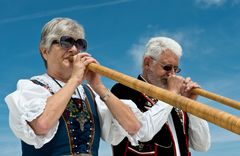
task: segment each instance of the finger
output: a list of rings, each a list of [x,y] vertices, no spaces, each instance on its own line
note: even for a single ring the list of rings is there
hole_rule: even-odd
[[[185,79],[185,83],[188,83],[192,81],[190,77],[188,77]]]
[[[184,78],[182,76],[176,75],[175,76],[179,81],[184,82]]]
[[[200,85],[195,82],[193,85],[194,88],[200,88]]]
[[[91,56],[91,54],[84,52],[82,53],[81,53],[76,54],[82,57],[89,56]]]
[[[85,67],[86,66],[89,64],[88,61],[84,61],[83,63]]]
[[[76,56],[73,56],[73,61],[76,62],[80,61],[81,59],[82,58],[78,55],[74,55]]]
[[[187,85],[183,83],[182,86],[183,93],[184,92],[186,92],[186,89]]]
[[[86,57],[82,57],[81,60],[81,62],[84,62],[88,59]]]
[[[192,90],[194,88],[200,88],[200,87],[197,83],[193,82],[189,83],[188,82],[186,89],[188,91]]]
[[[83,63],[85,66],[86,66],[91,63],[98,63],[94,58],[90,57],[85,57]]]
[[[78,57],[81,59],[79,60],[83,62],[84,61],[85,61],[86,58],[84,57],[91,57],[91,55],[87,53],[78,53],[77,56]]]

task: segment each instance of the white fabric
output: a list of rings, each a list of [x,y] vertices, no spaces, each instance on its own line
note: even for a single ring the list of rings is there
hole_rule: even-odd
[[[35,84],[29,80],[19,80],[17,86],[17,90],[6,97],[5,100],[9,108],[9,120],[10,126],[15,135],[22,140],[27,143],[36,147],[34,148],[40,148],[54,137],[58,127],[58,123],[49,131],[47,135],[43,136],[36,135],[33,130],[33,129],[27,124],[39,116],[44,110],[46,103],[47,98],[52,94],[46,89],[39,85]],[[102,139],[111,144],[116,145],[122,141],[124,137],[128,137],[128,138],[133,145],[138,145],[138,141],[147,141],[151,140],[154,135],[161,129],[165,122],[168,122],[171,129],[174,129],[173,123],[169,120],[169,116],[171,111],[173,107],[163,102],[159,101],[150,109],[143,114],[131,100],[122,100],[125,104],[129,106],[135,114],[141,123],[141,128],[137,133],[133,135],[129,135],[119,124],[113,117],[111,113],[105,104],[97,94],[96,99],[98,113],[100,121],[101,130],[102,134],[101,135]],[[194,149],[200,150],[207,149],[210,143],[210,138],[208,126],[207,122],[205,121],[190,115],[190,121],[189,134],[195,136],[190,136],[190,146]],[[36,79],[41,82],[48,85],[48,86],[53,92],[57,92],[61,88],[46,74],[38,76],[31,78]],[[81,98],[85,99],[86,95],[84,93],[83,87],[80,85],[78,88]],[[58,81],[62,86],[65,84],[62,82]],[[72,96],[74,97],[78,97],[78,93]]]
[[[211,140],[210,133],[209,129],[208,124],[205,120],[199,118],[193,115],[188,113],[189,119],[189,146],[193,149],[197,151],[207,151],[210,147]]]

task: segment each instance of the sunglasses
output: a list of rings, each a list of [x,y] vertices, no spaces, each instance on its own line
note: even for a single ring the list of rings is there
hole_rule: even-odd
[[[67,49],[73,48],[72,47],[74,44],[78,50],[81,51],[86,51],[87,47],[87,41],[83,39],[79,39],[75,40],[75,39],[69,36],[62,36],[59,41],[57,40],[55,40],[51,43],[54,44],[59,44],[62,48]]]
[[[165,71],[172,71],[172,69],[173,69],[175,73],[179,73],[181,70],[178,66],[174,66],[170,64],[168,64],[164,65],[160,63],[162,67]]]
[[[173,69],[175,73],[179,73],[181,70],[178,66],[170,65],[172,64],[167,64],[165,65],[159,62],[158,62],[165,71],[172,71],[172,69]],[[155,58],[151,57],[154,61],[157,61]]]

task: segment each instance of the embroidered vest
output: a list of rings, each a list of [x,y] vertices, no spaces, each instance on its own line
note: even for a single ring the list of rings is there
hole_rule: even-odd
[[[83,85],[83,87],[87,97],[86,100],[75,98],[71,98],[64,112],[59,120],[59,124],[57,132],[52,140],[39,149],[35,149],[34,146],[26,144],[25,142],[21,141],[22,147],[22,156],[49,156],[72,155],[81,155],[81,154],[98,156],[98,152],[100,137],[101,132],[99,120],[96,108],[96,105],[94,95],[91,90],[87,85]],[[32,80],[33,82],[46,88],[48,86],[36,80]]]

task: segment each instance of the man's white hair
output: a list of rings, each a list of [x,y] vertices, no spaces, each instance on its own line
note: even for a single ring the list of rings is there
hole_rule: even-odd
[[[146,46],[146,51],[145,49],[144,57],[147,56],[151,56],[157,59],[160,54],[161,56],[161,53],[168,49],[169,50],[173,53],[176,54],[179,60],[182,55],[182,47],[174,40],[170,38],[166,37],[154,37],[149,40]]]

